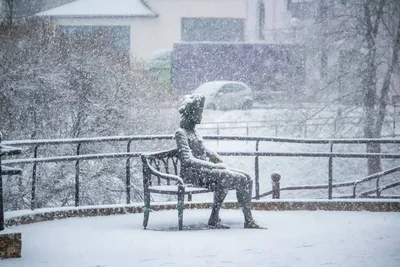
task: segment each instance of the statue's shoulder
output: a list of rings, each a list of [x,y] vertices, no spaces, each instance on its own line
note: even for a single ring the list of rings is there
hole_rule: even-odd
[[[184,129],[180,128],[178,128],[175,133],[175,136],[180,135],[186,135],[186,131]]]

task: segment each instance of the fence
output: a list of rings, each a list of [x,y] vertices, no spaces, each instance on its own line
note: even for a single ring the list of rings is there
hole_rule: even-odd
[[[400,198],[400,196],[382,196],[381,193],[386,190],[399,186],[400,186],[400,180],[393,183],[388,184],[380,188],[379,180],[383,177],[390,174],[395,173],[400,171],[400,166],[399,166],[371,175],[359,180],[341,183],[322,185],[311,185],[295,186],[291,186],[280,188],[280,184],[281,176],[279,173],[273,173],[271,176],[272,186],[272,190],[255,197],[258,199],[265,196],[272,195],[272,199],[280,199],[280,191],[299,190],[305,190],[326,189],[344,187],[352,187],[352,194],[336,197],[339,198],[357,198],[356,191],[357,185],[364,183],[369,181],[376,180],[376,188],[362,192],[358,195],[361,197],[367,197],[365,198],[375,197],[369,194],[376,193],[376,198]]]
[[[334,118],[321,118],[305,119],[299,122],[291,121],[282,122],[282,120],[277,121],[273,120],[247,121],[229,121],[207,122],[202,122],[197,128],[208,134],[213,134],[220,135],[223,130],[231,130],[235,129],[242,130],[247,137],[251,134],[251,130],[258,129],[269,129],[273,131],[273,135],[277,137],[284,132],[287,128],[295,129],[299,136],[306,138],[312,135],[312,129],[316,129],[319,127],[323,127],[328,128],[328,136],[333,137],[339,137],[343,135],[339,131],[347,126],[348,127],[353,127],[361,125],[362,121],[362,117],[350,116],[342,116]],[[394,138],[400,136],[397,128],[398,122],[396,117],[384,120],[385,136]],[[291,131],[291,135],[293,135],[293,131]]]
[[[36,186],[37,176],[36,169],[38,163],[63,162],[71,161],[75,163],[75,206],[80,206],[80,162],[88,160],[97,160],[107,158],[121,158],[126,161],[125,180],[126,202],[127,204],[131,203],[131,159],[140,156],[141,152],[131,152],[131,145],[134,141],[157,140],[173,140],[173,135],[160,135],[156,136],[128,136],[87,138],[48,140],[39,140],[13,141],[3,142],[3,145],[16,145],[20,147],[33,147],[33,157],[27,158],[19,158],[3,160],[3,164],[10,165],[18,165],[33,164],[31,183],[31,193],[30,202],[32,210],[36,208]],[[400,144],[400,139],[300,139],[268,137],[228,136],[203,136],[207,140],[250,142],[255,142],[255,152],[220,152],[221,155],[230,156],[239,156],[254,157],[255,198],[258,199],[270,194],[268,192],[260,194],[260,182],[259,161],[260,157],[311,157],[318,158],[320,157],[328,159],[328,170],[327,185],[319,186],[300,186],[296,188],[287,189],[283,188],[280,190],[295,190],[318,189],[326,188],[328,191],[328,199],[333,199],[332,189],[341,186],[356,186],[360,181],[337,184],[333,184],[333,158],[385,158],[400,159],[400,154],[386,153],[372,154],[374,153],[333,153],[334,144],[364,144],[368,143],[391,144],[397,145]],[[259,151],[260,142],[276,142],[310,144],[328,144],[330,148],[329,152],[307,153],[277,152],[263,152]],[[109,153],[81,154],[81,149],[82,145],[92,143],[100,143],[103,142],[126,142],[126,151],[122,152]],[[44,157],[38,157],[38,147],[46,145],[57,145],[64,144],[76,145],[76,155]],[[380,186],[380,177],[385,175],[378,175],[376,178],[376,187],[377,197],[382,197],[379,192],[386,190]]]
[[[12,168],[5,166],[2,165],[2,157],[4,156],[17,155],[21,153],[21,149],[8,146],[5,146],[1,144],[2,139],[2,135],[0,131],[0,231],[4,230],[4,218],[3,197],[3,186],[2,175],[18,175],[22,173],[21,169],[16,168]]]

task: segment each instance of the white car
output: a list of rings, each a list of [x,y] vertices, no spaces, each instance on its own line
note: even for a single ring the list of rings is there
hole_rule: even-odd
[[[204,83],[195,89],[193,93],[197,94],[201,94],[205,95],[205,109],[219,109],[223,110],[232,109],[248,109],[252,107],[253,103],[253,93],[250,87],[243,82],[229,81],[213,81]]]

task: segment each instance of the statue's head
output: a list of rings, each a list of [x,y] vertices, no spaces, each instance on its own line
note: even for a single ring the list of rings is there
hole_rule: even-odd
[[[182,103],[180,109],[179,107],[179,112],[181,115],[181,124],[183,123],[184,125],[189,126],[193,125],[198,124],[201,122],[202,118],[202,114],[204,107],[205,100],[205,96],[201,94],[194,94],[190,95],[185,95]]]

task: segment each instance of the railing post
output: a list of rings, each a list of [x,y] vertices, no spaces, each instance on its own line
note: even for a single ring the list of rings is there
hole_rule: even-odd
[[[278,172],[274,172],[271,174],[272,186],[272,198],[275,199],[280,199],[280,182],[281,176]]]
[[[246,126],[246,135],[249,136],[249,124],[247,121]]]
[[[395,138],[396,134],[396,115],[397,117],[396,110],[396,105],[394,100],[392,104],[393,104],[393,138]]]
[[[130,191],[131,183],[130,164],[130,159],[129,155],[126,161],[126,203],[129,204],[130,204],[131,199],[131,195]],[[130,147],[132,140],[129,140],[127,146],[127,151],[129,154],[130,150]]]
[[[333,159],[332,155],[329,156],[328,171],[328,199],[332,199],[332,193],[333,175]],[[334,152],[333,151],[333,142],[330,142],[330,153]]]
[[[75,164],[75,207],[78,207],[80,205],[79,192],[79,176],[80,172],[79,161],[80,163],[79,159],[78,159]],[[77,148],[77,153],[75,154],[79,155],[80,153],[80,149],[81,145],[79,142]]]
[[[304,138],[307,138],[307,121],[305,121],[304,124]]]
[[[379,188],[380,184],[380,177],[377,177],[376,182],[376,190],[377,198],[381,198],[379,197],[381,196]]]
[[[220,130],[219,123],[217,123],[217,136],[221,135],[220,134]],[[219,139],[217,139],[217,147],[219,144]]]
[[[333,136],[336,137],[336,133],[338,128],[337,123],[337,119],[336,117],[333,121]]]
[[[396,136],[396,124],[395,117],[393,117],[393,132],[392,137],[395,138]]]
[[[353,186],[353,190],[351,191],[353,191],[352,198],[356,198],[356,193],[357,181]]]
[[[36,190],[37,172],[37,165],[36,161],[33,165],[32,172],[32,176],[31,193],[31,210],[33,210],[37,207],[36,198]],[[34,149],[34,157],[36,160],[39,145],[36,145]]]
[[[260,193],[259,175],[259,156],[256,156],[255,159],[255,196],[258,201]],[[256,143],[256,152],[260,151],[259,150],[259,140],[257,140]]]
[[[3,193],[2,178],[2,174],[1,159],[2,155],[1,152],[1,146],[0,147],[0,231],[4,230],[4,214]],[[0,131],[0,146],[1,144],[2,139],[2,135]]]

